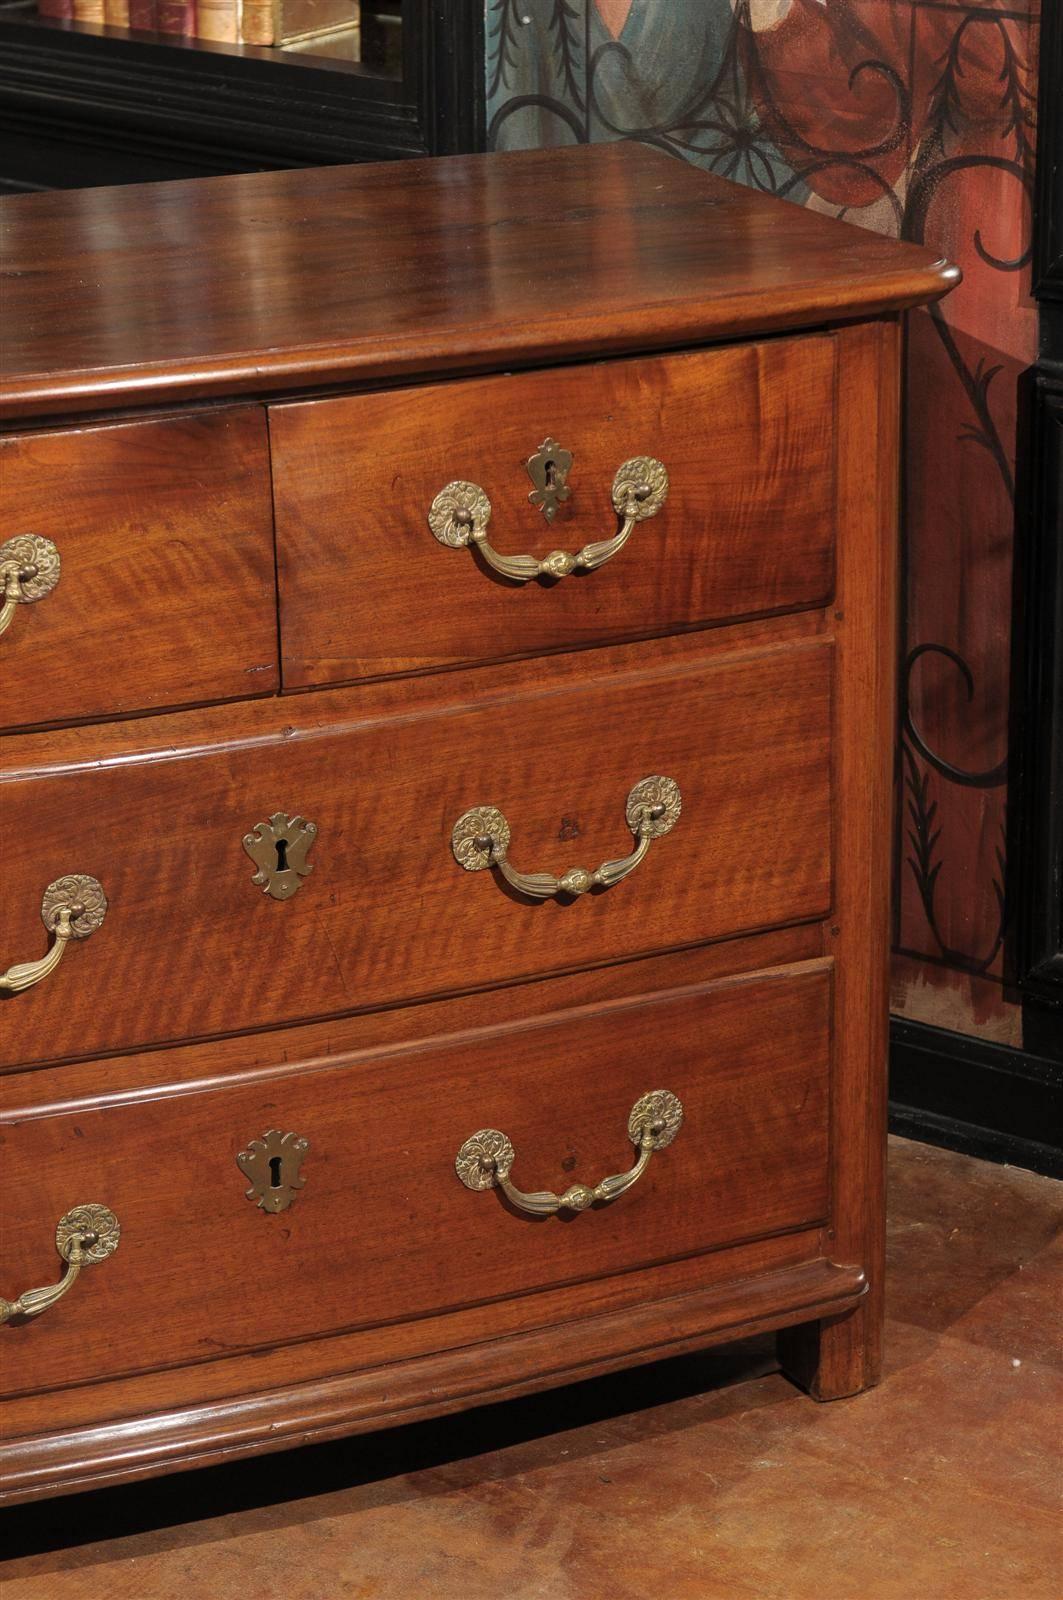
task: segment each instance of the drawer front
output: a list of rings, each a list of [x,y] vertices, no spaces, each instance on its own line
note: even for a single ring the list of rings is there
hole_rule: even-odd
[[[437,1038],[315,1065],[264,1053],[259,1073],[202,1088],[179,1082],[48,1110],[49,1074],[34,1074],[20,1111],[2,1126],[6,1211],[3,1294],[10,1297],[63,1276],[54,1241],[57,1221],[78,1204],[104,1204],[117,1216],[121,1237],[115,1254],[84,1269],[63,1299],[30,1322],[4,1329],[6,1391],[67,1385],[481,1304],[488,1337],[491,1301],[617,1274],[821,1221],[827,1216],[830,965],[814,963],[543,1016],[515,1027]],[[679,1097],[684,1119],[671,1145],[654,1152],[629,1191],[580,1215],[525,1216],[494,1189],[472,1191],[457,1180],[455,1158],[469,1136],[488,1126],[507,1135],[515,1152],[510,1178],[521,1190],[564,1190],[631,1169],[637,1155],[627,1132],[630,1110],[646,1092],[663,1089]],[[290,1141],[253,1149],[272,1129],[307,1143],[294,1161]]]
[[[275,596],[267,435],[262,411],[243,408],[192,417],[0,437],[0,538],[12,562],[27,555],[25,536],[47,541],[43,565],[59,577],[53,588],[30,602],[16,604],[0,648],[0,727],[29,726],[73,719],[90,719],[268,692],[277,688]],[[40,586],[22,579],[19,592]]]
[[[65,874],[84,874],[100,882],[109,905],[99,930],[70,945],[56,971],[6,1003],[2,1061],[12,1065],[247,1029],[472,989],[811,918],[827,911],[830,896],[829,741],[832,646],[825,640],[730,657],[693,638],[660,653],[650,646],[459,678],[437,678],[115,726],[109,745],[95,729],[88,760],[78,731],[21,740],[20,751],[50,750],[47,766],[11,770],[0,794],[8,836],[26,843],[8,874],[5,961],[43,956],[42,890]],[[674,778],[682,794],[682,816],[624,881],[578,898],[534,900],[510,887],[497,867],[465,872],[452,851],[454,823],[473,807],[497,806],[511,825],[508,859],[516,870],[554,872],[624,858],[635,846],[624,811],[631,787],[652,774]],[[257,887],[243,839],[281,810],[317,827],[295,895],[279,901]]]
[[[284,685],[295,688],[655,635],[726,619],[822,604],[832,591],[834,519],[834,340],[821,336],[698,353],[271,407]],[[619,531],[610,491],[620,464],[641,455],[660,459],[670,476],[667,498],[658,515],[637,524],[624,548],[599,568],[557,580],[514,582],[491,570],[478,553],[437,543],[427,521],[432,500],[452,479],[477,483],[491,500],[488,540],[504,555],[576,551]],[[567,489],[551,523],[532,502],[528,460],[549,437],[573,455]]]

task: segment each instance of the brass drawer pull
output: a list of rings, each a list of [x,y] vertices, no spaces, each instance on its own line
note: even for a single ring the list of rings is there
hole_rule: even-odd
[[[60,578],[61,566],[59,552],[52,541],[40,535],[25,534],[12,537],[0,546],[0,587],[3,597],[0,607],[0,635],[5,633],[14,617],[17,605],[39,601],[54,589]]]
[[[58,967],[70,940],[88,938],[103,922],[107,909],[107,900],[101,884],[93,877],[81,873],[65,876],[49,884],[42,899],[41,916],[47,930],[54,935],[54,942],[45,956],[36,961],[13,966],[0,976],[0,992],[19,993],[40,982]]]
[[[429,528],[439,542],[451,548],[461,548],[473,543],[496,573],[521,584],[539,577],[561,578],[578,569],[593,570],[608,561],[623,548],[637,524],[657,514],[666,500],[669,479],[662,462],[642,455],[625,462],[616,473],[612,487],[612,504],[623,525],[613,537],[587,544],[574,554],[554,549],[541,560],[529,555],[506,556],[493,548],[485,534],[491,514],[491,504],[481,486],[462,480],[453,481],[437,494],[428,513]]]
[[[66,1265],[66,1271],[57,1283],[26,1291],[13,1302],[0,1297],[0,1325],[16,1317],[27,1319],[40,1315],[69,1292],[79,1275],[82,1267],[105,1260],[117,1249],[121,1231],[117,1216],[103,1204],[87,1203],[76,1206],[62,1217],[57,1225],[55,1240],[57,1252]]]
[[[559,1196],[549,1191],[526,1193],[516,1188],[508,1178],[516,1155],[507,1135],[495,1129],[481,1129],[464,1142],[454,1163],[458,1178],[469,1190],[478,1191],[498,1186],[514,1206],[531,1215],[546,1216],[564,1209],[583,1212],[596,1202],[612,1201],[631,1188],[643,1173],[653,1152],[670,1146],[681,1128],[684,1113],[680,1100],[668,1090],[656,1090],[643,1095],[632,1108],[628,1121],[628,1136],[639,1152],[635,1164],[626,1172],[603,1179],[592,1188],[576,1183]]]
[[[558,878],[548,873],[524,873],[513,868],[506,857],[512,832],[504,815],[493,806],[478,806],[464,812],[453,827],[451,844],[455,858],[467,871],[480,871],[495,865],[512,887],[533,898],[543,899],[558,895],[582,896],[594,887],[610,887],[630,874],[646,854],[652,841],[670,832],[680,817],[682,801],[679,785],[669,777],[653,776],[641,780],[629,793],[625,808],[627,823],[637,841],[635,849],[624,858],[606,862],[593,871],[578,867],[570,868]]]

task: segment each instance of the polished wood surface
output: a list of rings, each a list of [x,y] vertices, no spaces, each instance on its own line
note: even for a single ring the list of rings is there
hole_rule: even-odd
[[[821,1400],[840,1398],[876,1383],[880,1375],[884,1291],[890,914],[888,893],[892,839],[896,693],[894,641],[898,600],[897,548],[900,327],[893,322],[848,329],[842,344],[839,379],[850,402],[838,457],[841,500],[850,510],[846,538],[839,544],[834,748],[837,826],[833,841],[834,902],[829,936],[837,960],[832,1126],[844,1131],[832,1144],[833,1229],[831,1250],[835,1260],[861,1260],[869,1277],[868,1299],[850,1316],[831,1322],[806,1324],[779,1343],[786,1370]]]
[[[270,407],[284,686],[301,687],[672,632],[713,621],[825,603],[833,582],[835,339],[815,337],[741,346],[693,355],[612,363]],[[614,476],[623,461],[641,454],[662,459],[671,479],[664,509],[636,527],[623,551],[595,572],[519,585],[499,577],[469,550],[451,550],[437,543],[426,522],[432,499],[453,478],[476,482],[492,500],[489,540],[507,554],[578,550],[585,542],[611,537],[619,525],[609,497]],[[569,493],[551,524],[531,502],[526,460],[550,437],[574,454]]]
[[[244,1456],[351,1435],[498,1402],[667,1357],[769,1332],[796,1318],[840,1317],[858,1307],[867,1287],[861,1269],[819,1258],[801,1265],[762,1275],[748,1272],[727,1284],[655,1300],[595,1318],[578,1318],[485,1344],[445,1349],[403,1365],[400,1388],[393,1365],[353,1372],[339,1365],[331,1377],[279,1390],[256,1390],[229,1404],[197,1404],[179,1412],[154,1414],[41,1436],[13,1438],[6,1447],[8,1466],[0,1502],[10,1504],[40,1496],[89,1489],[174,1470],[236,1460]]]
[[[273,692],[278,685],[273,542],[267,435],[261,410],[244,407],[174,418],[0,436],[0,542],[26,531],[51,538],[60,553],[61,577],[54,591],[34,603],[20,604],[0,646],[0,728],[103,717]]]
[[[826,1216],[830,962],[562,1012],[505,1031],[449,1042],[424,1038],[413,1051],[342,1058],[311,1071],[299,1065],[189,1093],[178,1083],[132,1105],[103,1096],[74,1112],[26,1117],[3,1151],[9,1186],[4,1276],[30,1285],[57,1275],[53,1231],[40,1218],[61,1215],[73,1194],[100,1198],[118,1214],[124,1233],[117,1254],[85,1272],[58,1315],[16,1331],[5,1343],[4,1392],[65,1386],[77,1380],[79,1351],[92,1342],[97,1380],[466,1307],[643,1268],[727,1244],[812,1225]],[[686,1117],[674,1144],[656,1154],[631,1192],[578,1218],[531,1218],[515,1212],[498,1191],[470,1192],[457,1179],[453,1161],[464,1140],[483,1126],[503,1128],[517,1151],[512,1180],[521,1188],[557,1190],[629,1169],[636,1156],[627,1134],[627,1115],[641,1094],[664,1086],[680,1096]],[[269,1217],[250,1199],[235,1155],[269,1127],[294,1130],[309,1141],[301,1189],[288,1211]],[[256,1265],[241,1284],[238,1261]],[[49,1074],[37,1078],[46,1105]]]
[[[216,1081],[277,1073],[278,1062],[316,1066],[340,1056],[416,1048],[424,1036],[457,1037],[481,1030],[501,1030],[561,1010],[601,1005],[670,988],[682,988],[819,959],[829,947],[829,932],[819,923],[809,923],[735,939],[723,940],[657,956],[642,957],[567,974],[488,989],[411,1006],[357,1013],[324,1021],[140,1052],[52,1065],[46,1074],[0,1074],[0,1114],[14,1126],[38,1113],[43,1104],[51,1115],[94,1104],[101,1094],[111,1103],[134,1103],[176,1083],[209,1086]]]
[[[545,364],[567,358],[663,349],[865,316],[937,298],[958,281],[958,272],[925,248],[889,239],[713,177],[646,147],[625,143],[366,166],[340,167],[15,197],[0,202],[5,258],[5,332],[0,416],[15,417],[180,399]]]
[[[771,1336],[642,1368],[473,1414],[232,1466],[83,1502],[27,1507],[6,1519],[7,1547],[0,1580],[10,1600],[100,1600],[103,1595],[238,1600],[292,1572],[301,1600],[361,1593],[368,1600],[498,1600],[502,1578],[511,1600],[568,1597],[691,1600],[1059,1600],[1059,1413],[1063,1390],[1058,1355],[1061,1250],[1058,1182],[902,1139],[890,1141],[887,1363],[882,1386],[853,1404],[813,1406],[775,1370]],[[235,1420],[219,1410],[151,1421],[151,1446],[161,1445],[169,1419],[175,1434]],[[321,1389],[293,1415],[322,1417],[328,1403]],[[77,1441],[88,1456],[107,1439],[103,1429]],[[275,1404],[272,1421],[292,1425]]]
[[[43,956],[42,889],[67,871],[99,876],[111,901],[106,923],[39,984],[4,1001],[0,1106],[13,1223],[5,1229],[5,1295],[56,1279],[55,1220],[77,1200],[110,1202],[124,1222],[121,1248],[38,1320],[2,1329],[13,1393],[4,1405],[6,1492],[20,1499],[455,1410],[761,1328],[783,1328],[786,1370],[822,1400],[875,1383],[880,1340],[900,310],[945,292],[957,275],[928,253],[765,198],[629,145],[16,199],[0,208],[12,235],[5,439],[28,476],[21,503],[46,505],[75,554],[58,590],[108,613],[107,656],[68,629],[39,674],[52,694],[4,744],[5,963]],[[599,572],[518,589],[432,539],[425,517],[434,492],[459,474],[483,483],[493,501],[492,542],[507,553],[573,548],[612,531],[607,491],[621,459],[657,454],[673,474],[670,502]],[[631,1164],[624,1120],[638,1094],[663,1086],[683,1096],[688,1123],[628,1195],[587,1215],[533,1220],[459,1184],[451,1164],[463,1139],[493,1121],[515,1141],[517,1185],[558,1190]],[[527,901],[492,872],[463,873],[449,847],[454,820],[477,803],[504,810],[516,869],[559,872],[628,854],[627,790],[654,772],[681,783],[683,816],[625,882],[569,903]],[[305,1185],[291,1210],[269,1218],[248,1201],[235,1154],[270,1126],[309,1138]],[[255,887],[243,835],[280,809],[317,824],[310,876],[285,904]],[[530,507],[524,462],[549,433],[574,452],[573,495],[552,528]],[[116,527],[147,546],[145,578],[111,573]],[[127,471],[108,440],[171,440]],[[240,435],[233,465],[203,474],[208,441]]]
[[[39,900],[46,883],[66,872],[88,872],[103,884],[110,906],[103,928],[68,953],[57,973],[7,1006],[0,1061],[11,1066],[261,1027],[490,985],[821,916],[830,904],[830,788],[831,644],[815,637],[786,645],[782,625],[751,632],[771,643],[746,651],[733,633],[701,635],[495,669],[334,692],[7,741],[0,790],[7,827],[35,845],[8,873],[6,936],[13,959],[29,960],[44,952]],[[512,825],[511,862],[529,872],[598,865],[634,848],[623,810],[631,786],[655,772],[676,778],[684,794],[681,820],[623,883],[573,902],[533,902],[509,890],[495,870],[468,874],[454,861],[449,838],[457,817],[474,805],[498,804]],[[311,874],[290,901],[278,904],[257,887],[241,841],[248,830],[280,808],[317,823]],[[92,816],[92,830],[71,835],[70,818]]]

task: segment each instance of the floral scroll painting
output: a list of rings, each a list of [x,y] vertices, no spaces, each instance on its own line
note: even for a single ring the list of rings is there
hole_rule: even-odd
[[[942,304],[908,318],[901,727],[897,757],[898,825],[895,854],[894,1009],[910,1018],[1019,1044],[1020,1019],[1003,986],[1004,868],[1012,551],[1019,377],[1036,355],[1036,312],[1028,294],[1039,0],[487,0],[488,144],[499,149],[623,138],[639,139],[722,176],[884,233],[928,243],[963,266],[964,284]]]

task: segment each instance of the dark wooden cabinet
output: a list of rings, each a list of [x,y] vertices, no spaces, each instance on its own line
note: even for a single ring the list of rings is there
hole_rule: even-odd
[[[391,0],[389,10],[400,18],[399,44],[376,53],[368,66],[269,48],[216,44],[40,19],[28,0],[0,6],[0,188],[11,192],[127,183],[259,170],[474,151],[484,144],[483,0]]]

